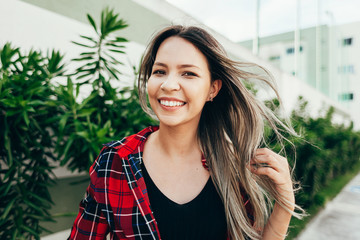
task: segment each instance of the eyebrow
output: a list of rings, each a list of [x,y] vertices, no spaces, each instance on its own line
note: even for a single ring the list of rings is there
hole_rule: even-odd
[[[190,64],[181,64],[176,67],[181,68],[196,68],[200,69],[198,66]],[[159,62],[155,62],[154,65],[155,67],[155,65],[165,67],[166,67],[168,66],[164,63]]]

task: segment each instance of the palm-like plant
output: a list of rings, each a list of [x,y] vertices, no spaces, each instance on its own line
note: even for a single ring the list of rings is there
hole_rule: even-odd
[[[49,160],[55,160],[56,158],[51,150],[53,146],[53,129],[56,123],[52,117],[58,114],[53,100],[54,90],[50,80],[54,77],[62,74],[63,66],[60,62],[62,57],[59,53],[54,51],[45,58],[39,51],[30,51],[27,55],[22,54],[18,48],[12,48],[8,43],[0,51],[1,60],[0,65],[0,141],[1,145],[0,154],[0,239],[39,239],[39,235],[44,229],[39,225],[39,221],[52,220],[48,211],[52,203],[48,188],[54,182],[50,177],[52,173],[52,168]]]
[[[120,89],[111,85],[109,80],[114,80],[121,81],[121,74],[119,67],[124,64],[118,60],[119,56],[124,54],[124,44],[128,40],[115,34],[120,30],[128,26],[113,10],[105,9],[101,14],[101,20],[99,26],[90,15],[87,15],[89,22],[93,28],[95,37],[85,36],[80,36],[83,42],[72,42],[85,49],[78,58],[72,60],[81,65],[73,73],[69,74],[69,78],[67,86],[61,86],[58,90],[58,95],[63,97],[58,102],[62,106],[63,112],[59,127],[59,138],[57,146],[57,151],[61,156],[63,165],[68,163],[68,167],[72,170],[86,171],[93,162],[100,150],[103,144],[117,138],[121,138],[127,134],[135,132],[149,124],[154,123],[141,109],[135,88],[126,88]],[[78,103],[78,96],[81,86],[92,84],[92,90],[87,98],[82,101],[82,103]]]
[[[88,13],[87,17],[95,32],[96,38],[82,35],[80,37],[86,42],[82,43],[73,41],[74,44],[85,48],[88,50],[81,53],[79,58],[73,59],[73,61],[78,61],[84,64],[78,67],[73,75],[79,80],[84,79],[83,83],[87,83],[91,82],[96,89],[97,90],[101,88],[106,88],[107,84],[106,80],[109,76],[119,80],[120,71],[118,70],[118,66],[124,64],[116,58],[118,54],[124,54],[123,48],[126,47],[122,44],[129,41],[126,39],[121,37],[117,37],[114,33],[129,26],[119,17],[120,16],[107,8],[101,13],[101,22],[99,28],[96,24],[92,17]]]

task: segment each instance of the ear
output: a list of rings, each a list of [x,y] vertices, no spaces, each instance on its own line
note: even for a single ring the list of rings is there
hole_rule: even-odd
[[[217,80],[212,81],[210,89],[209,96],[210,101],[212,101],[212,99],[216,97],[222,86],[222,80],[217,79]]]

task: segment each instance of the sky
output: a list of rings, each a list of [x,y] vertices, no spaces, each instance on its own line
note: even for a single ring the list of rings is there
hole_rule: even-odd
[[[189,14],[201,22],[217,31],[233,41],[249,40],[255,36],[256,0],[166,0],[170,3]],[[284,32],[293,31],[296,25],[296,10],[297,0],[260,0],[260,9],[259,32],[259,36],[266,36]],[[320,4],[320,24],[335,25],[353,22],[360,21],[360,0],[318,0]],[[299,24],[301,29],[317,25],[318,20],[317,9],[317,0],[298,0],[300,7]]]

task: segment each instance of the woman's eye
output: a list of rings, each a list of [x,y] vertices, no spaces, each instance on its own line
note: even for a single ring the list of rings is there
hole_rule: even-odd
[[[182,75],[187,76],[196,76],[198,75],[192,72],[186,72]]]
[[[158,75],[162,75],[165,74],[165,71],[161,70],[154,70],[153,73],[154,74]]]

